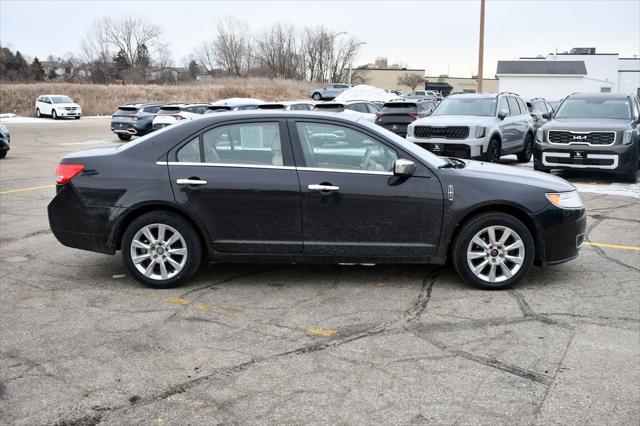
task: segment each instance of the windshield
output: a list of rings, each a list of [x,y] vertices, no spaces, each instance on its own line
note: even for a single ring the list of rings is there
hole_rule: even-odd
[[[380,126],[363,119],[358,119],[358,123],[384,136],[388,139],[393,141],[397,145],[398,145],[403,149],[416,157],[421,159],[435,168],[437,168],[447,163],[445,160],[418,146],[412,143],[392,132]]]
[[[64,96],[52,96],[51,98],[53,103],[55,104],[66,103],[73,103],[73,101],[70,97]]]
[[[496,98],[476,97],[470,97],[468,98],[448,98],[442,101],[434,111],[431,116],[446,115],[482,116],[494,116],[496,107]]]
[[[613,99],[602,98],[584,99],[569,98],[562,103],[556,113],[554,118],[595,118],[618,119],[630,119],[630,108],[628,100],[623,98]]]

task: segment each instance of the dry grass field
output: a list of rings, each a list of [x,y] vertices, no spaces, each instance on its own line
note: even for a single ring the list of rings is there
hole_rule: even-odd
[[[83,115],[111,115],[119,105],[137,102],[210,102],[231,97],[249,97],[262,99],[266,101],[302,99],[307,98],[311,84],[307,82],[286,80],[275,80],[264,78],[223,78],[210,82],[169,85],[103,85],[60,83],[41,83],[19,84],[0,83],[0,113],[12,113],[24,116],[33,116],[35,100],[40,94],[63,94],[71,97],[82,106]]]

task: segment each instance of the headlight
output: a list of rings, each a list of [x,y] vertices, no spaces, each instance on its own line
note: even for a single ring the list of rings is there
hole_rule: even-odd
[[[622,144],[630,144],[632,143],[633,131],[634,130],[625,130],[623,134]]]
[[[547,193],[545,194],[547,198],[551,203],[557,207],[561,208],[570,209],[583,208],[583,203],[576,189],[575,191],[556,193]]]
[[[544,130],[541,128],[537,130],[536,135],[536,141],[540,142],[544,142]]]
[[[484,138],[486,134],[486,127],[484,127],[478,126],[480,127],[476,127],[475,137],[478,138]]]
[[[414,136],[414,132],[413,125],[409,125],[407,129],[407,136],[413,137]]]

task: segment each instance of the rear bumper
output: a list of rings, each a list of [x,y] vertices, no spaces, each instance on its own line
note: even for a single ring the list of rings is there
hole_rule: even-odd
[[[553,169],[596,170],[614,172],[618,171],[623,172],[632,169],[638,162],[639,158],[638,147],[636,144],[624,145],[614,145],[602,147],[583,145],[558,146],[557,144],[550,144],[537,142],[534,151],[534,161],[537,166],[549,169]]]
[[[118,208],[91,207],[83,205],[71,183],[63,186],[58,186],[57,194],[47,207],[50,227],[57,240],[64,245],[69,247],[108,254],[115,254],[115,249],[109,245],[109,237],[112,224],[111,219],[117,216]]]
[[[538,257],[538,263],[543,266],[547,266],[562,263],[573,259],[577,257],[581,246],[584,240],[586,227],[586,211],[584,208],[578,209],[562,209],[551,206],[536,215],[536,222],[540,225],[539,234],[542,240],[542,249]]]

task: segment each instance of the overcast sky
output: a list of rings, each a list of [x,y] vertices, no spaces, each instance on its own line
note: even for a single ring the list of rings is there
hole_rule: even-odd
[[[277,21],[299,25],[326,25],[337,32],[344,31],[367,44],[363,46],[356,64],[372,63],[377,56],[389,57],[389,64],[399,62],[414,68],[425,68],[429,75],[471,76],[477,65],[480,0],[438,1],[363,0],[359,1],[177,1],[148,0],[70,1],[0,0],[0,44],[20,51],[26,55],[44,58],[50,54],[61,56],[68,52],[78,52],[81,39],[94,20],[103,16],[119,16],[127,14],[145,18],[163,29],[163,40],[169,44],[176,64],[181,66],[181,59],[194,51],[203,39],[209,38],[217,19],[228,16],[245,19],[256,33]],[[574,47],[595,47],[601,53],[620,53],[624,58],[640,54],[640,0],[488,0],[486,6],[485,39],[485,76],[495,75],[497,60],[568,50]]]

